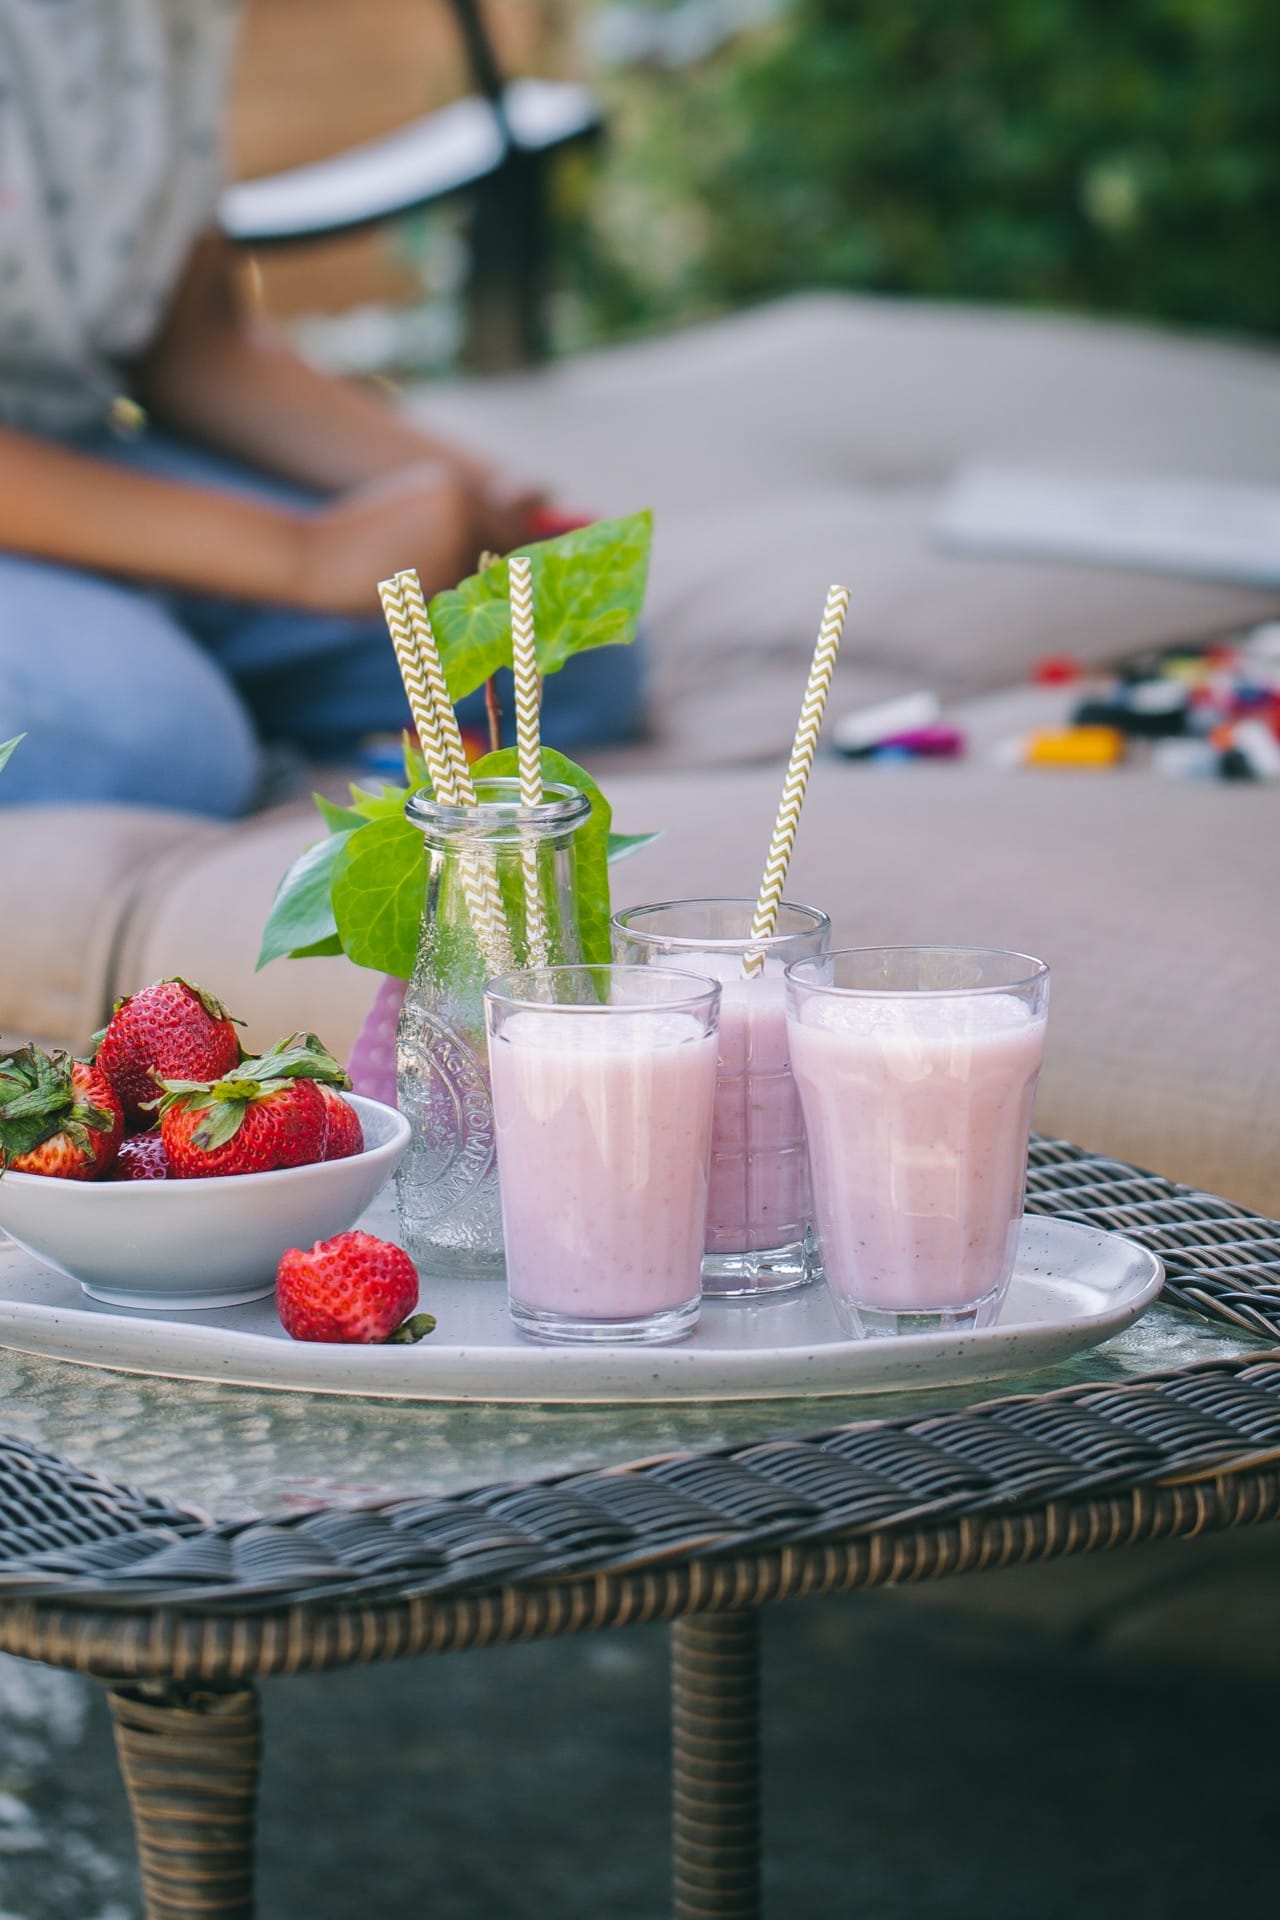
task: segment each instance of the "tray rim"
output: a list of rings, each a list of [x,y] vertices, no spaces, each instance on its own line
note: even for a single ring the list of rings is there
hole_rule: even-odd
[[[141,1377],[230,1385],[250,1390],[319,1394],[425,1405],[630,1406],[760,1400],[848,1398],[861,1392],[912,1391],[999,1378],[1049,1365],[1099,1343],[1133,1323],[1159,1296],[1165,1280],[1165,1264],[1155,1252],[1122,1233],[1049,1215],[1025,1214],[1022,1228],[1109,1245],[1145,1271],[1118,1304],[1066,1320],[1029,1321],[977,1330],[858,1340],[848,1336],[770,1350],[790,1356],[793,1369],[805,1354],[860,1358],[846,1377],[761,1384],[761,1354],[750,1346],[588,1347],[490,1346],[475,1342],[413,1348],[300,1347],[279,1337],[208,1323],[220,1309],[194,1310],[180,1319],[130,1311],[13,1301],[0,1293],[0,1349]],[[478,1351],[503,1355],[498,1372],[550,1374],[533,1392],[527,1385],[468,1390],[434,1379],[412,1391],[395,1382],[425,1354],[445,1366],[460,1366]],[[209,1358],[157,1363],[109,1347],[110,1333],[121,1328],[146,1329],[202,1348],[214,1342]],[[584,1391],[576,1377],[603,1360],[628,1367],[628,1387]],[[287,1377],[268,1357],[304,1352],[324,1370],[323,1378]],[[384,1353],[400,1364],[376,1374],[374,1356]],[[1023,1283],[1051,1285],[1054,1276],[1022,1273]],[[15,1244],[1,1241],[36,1268],[43,1264]],[[712,1311],[740,1312],[743,1304],[724,1302]],[[700,1377],[715,1368],[722,1384],[709,1384]],[[69,1321],[70,1340],[54,1336]],[[95,1328],[107,1339],[93,1342]]]

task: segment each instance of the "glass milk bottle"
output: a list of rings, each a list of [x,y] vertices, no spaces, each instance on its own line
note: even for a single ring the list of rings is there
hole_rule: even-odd
[[[418,793],[406,803],[406,816],[423,832],[427,853],[426,896],[417,961],[400,1016],[397,1046],[397,1101],[412,1129],[411,1143],[396,1177],[403,1242],[425,1277],[501,1278],[504,1272],[503,1241],[483,1002],[485,980],[517,968],[581,963],[574,836],[591,813],[589,798],[570,786],[547,784],[540,806],[522,807],[516,778],[477,779],[475,807],[446,806]]]

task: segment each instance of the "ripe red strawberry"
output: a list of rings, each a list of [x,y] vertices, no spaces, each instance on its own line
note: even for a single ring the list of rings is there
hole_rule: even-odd
[[[171,1178],[171,1169],[161,1136],[158,1130],[126,1137],[121,1144],[117,1157],[107,1176],[108,1180],[125,1182],[163,1180]]]
[[[0,1169],[77,1180],[93,1179],[114,1161],[124,1131],[121,1106],[106,1076],[93,1064],[77,1061],[60,1050],[50,1054],[32,1045],[23,1047],[0,1061]]]
[[[322,1083],[321,1092],[326,1102],[328,1126],[324,1158],[330,1161],[353,1156],[363,1151],[364,1141],[362,1126],[358,1115],[334,1085]]]
[[[365,1343],[412,1343],[433,1330],[436,1321],[428,1314],[406,1319],[418,1300],[419,1282],[416,1269],[404,1249],[356,1229],[315,1244],[309,1251],[287,1250],[280,1261],[277,1277],[277,1303],[282,1324],[293,1339],[310,1342]]]
[[[220,1002],[202,989],[180,978],[159,981],[119,1001],[99,1044],[95,1060],[117,1091],[130,1131],[155,1128],[160,1081],[172,1079],[208,1083],[232,1072],[242,1057],[235,1023]]]
[[[165,1081],[161,1108],[161,1136],[175,1178],[216,1177],[277,1170],[324,1160],[329,1122],[321,1081],[346,1084],[346,1074],[314,1035],[294,1034],[279,1042],[268,1054],[246,1061],[225,1077],[208,1082]]]

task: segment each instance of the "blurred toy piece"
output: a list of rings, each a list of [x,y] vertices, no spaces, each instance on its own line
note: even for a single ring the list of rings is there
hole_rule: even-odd
[[[950,759],[962,756],[966,743],[964,731],[941,720],[941,701],[933,692],[921,691],[887,700],[842,716],[832,731],[835,749],[849,758],[893,765],[915,759]]]
[[[1106,681],[1092,681],[1070,713],[1070,726],[1031,733],[1002,743],[997,762],[1012,766],[1097,769],[1119,765],[1134,745],[1144,747],[1143,762],[1169,778],[1280,781],[1280,622],[1269,622],[1237,637],[1199,645],[1183,644],[1138,659]],[[1051,687],[1071,684],[1073,663],[1056,655],[1039,663],[1031,675],[1034,685]]]

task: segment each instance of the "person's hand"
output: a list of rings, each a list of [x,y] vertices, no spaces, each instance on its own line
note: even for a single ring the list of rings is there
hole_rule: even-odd
[[[416,568],[428,597],[474,571],[481,549],[494,544],[495,521],[471,487],[437,463],[408,468],[344,494],[335,501],[298,517],[288,600],[312,610],[358,616],[378,611],[378,582],[403,569]]]
[[[485,532],[484,547],[498,555],[504,555],[531,540],[535,515],[548,505],[547,489],[520,477],[491,470],[475,477],[471,482],[479,521]]]

